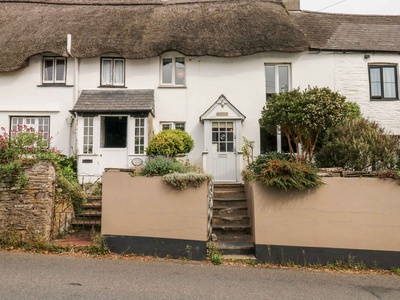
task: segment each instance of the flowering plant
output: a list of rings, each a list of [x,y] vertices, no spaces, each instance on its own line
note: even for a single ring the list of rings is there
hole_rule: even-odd
[[[24,174],[20,170],[23,165],[32,164],[40,160],[56,160],[61,156],[61,152],[55,148],[49,148],[51,138],[47,138],[45,133],[41,131],[36,131],[31,127],[19,125],[15,130],[10,130],[9,132],[3,127],[0,128],[0,177],[1,181],[13,181],[14,178],[18,178],[20,185],[23,186],[27,184]]]

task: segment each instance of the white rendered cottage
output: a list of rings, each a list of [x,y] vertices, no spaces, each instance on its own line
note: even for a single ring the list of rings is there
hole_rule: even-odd
[[[297,87],[326,86],[347,96],[348,100],[358,102],[364,115],[379,122],[394,134],[400,135],[400,107],[398,87],[398,65],[400,61],[400,38],[397,30],[400,26],[400,16],[362,16],[327,14],[299,11],[299,1],[263,0],[150,0],[53,0],[0,1],[0,126],[11,128],[20,124],[26,124],[49,133],[53,138],[52,143],[66,154],[77,155],[80,181],[92,181],[101,176],[103,169],[111,167],[124,168],[140,164],[146,159],[145,149],[152,134],[168,128],[185,130],[194,138],[195,148],[189,155],[190,161],[204,167],[219,182],[239,182],[243,161],[241,153],[242,137],[255,141],[255,156],[265,151],[285,149],[285,141],[279,136],[268,136],[259,128],[258,121],[267,95]]]

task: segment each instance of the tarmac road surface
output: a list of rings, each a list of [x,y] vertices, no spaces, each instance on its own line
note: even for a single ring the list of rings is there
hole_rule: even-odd
[[[47,255],[6,252],[0,252],[0,299],[308,299],[364,299],[400,299],[400,276],[328,273],[317,271],[259,268],[251,266],[217,266],[207,263],[176,261],[147,261],[120,259],[107,259],[87,258],[57,255]]]

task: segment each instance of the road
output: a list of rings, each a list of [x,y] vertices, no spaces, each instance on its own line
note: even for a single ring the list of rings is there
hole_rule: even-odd
[[[120,259],[104,259],[67,256],[0,252],[0,299],[308,299],[364,299],[400,299],[400,276],[345,274],[298,270],[260,268],[249,266],[216,266],[205,263],[177,261],[147,261]]]

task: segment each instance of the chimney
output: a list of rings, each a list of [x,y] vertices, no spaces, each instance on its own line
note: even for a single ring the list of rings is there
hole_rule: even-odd
[[[283,3],[288,11],[300,11],[300,0],[282,0],[283,2]]]

